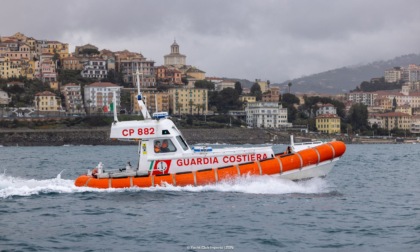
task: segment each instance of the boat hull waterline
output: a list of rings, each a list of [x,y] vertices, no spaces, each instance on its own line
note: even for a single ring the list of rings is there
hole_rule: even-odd
[[[148,174],[141,176],[135,176],[99,178],[87,174],[79,176],[75,181],[76,186],[80,187],[103,188],[101,189],[112,188],[149,187],[170,185],[177,186],[198,186],[216,183],[237,178],[241,176],[247,176],[276,175],[282,178],[293,180],[300,180],[326,176],[332,168],[334,163],[339,160],[346,150],[346,145],[340,141],[333,141],[318,146],[306,149],[290,154],[286,154],[280,153],[271,158],[221,167],[216,167],[193,171],[155,175]]]

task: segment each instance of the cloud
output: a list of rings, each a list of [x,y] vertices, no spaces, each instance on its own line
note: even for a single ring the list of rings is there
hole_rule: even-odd
[[[142,53],[146,57],[156,61],[156,65],[162,64],[164,55],[169,53],[172,42],[175,38],[180,46],[181,53],[187,55],[187,63],[198,67],[206,72],[208,76],[217,76],[253,79],[267,79],[272,82],[281,82],[285,80],[344,66],[391,58],[410,53],[418,53],[420,16],[417,12],[420,7],[420,2],[415,0],[393,1],[389,0],[351,1],[305,0],[269,0],[265,1],[253,0],[205,0],[201,1],[189,0],[174,1],[168,0],[152,0],[142,1],[128,0],[116,1],[82,0],[63,1],[45,0],[32,1],[16,0],[2,1],[2,9],[7,10],[0,16],[1,36],[11,35],[18,31],[38,39],[50,39],[69,43],[71,47],[88,43],[94,44],[101,49],[122,50],[126,49]]]

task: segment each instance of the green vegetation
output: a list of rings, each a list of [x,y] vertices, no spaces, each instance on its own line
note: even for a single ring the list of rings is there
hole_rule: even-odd
[[[368,81],[364,81],[355,89],[350,92],[372,92],[380,90],[392,90],[399,89],[399,91],[402,87],[402,83],[393,83],[385,82],[385,80],[383,76],[382,78],[378,78],[373,80],[369,82]]]
[[[217,91],[209,91],[209,103],[208,105],[211,109],[212,107],[219,113],[226,113],[230,110],[238,110],[242,109],[243,104],[242,103],[239,99],[239,95],[235,89],[231,88],[225,88],[219,92]]]
[[[206,80],[199,80],[194,83],[195,88],[202,88],[210,90],[214,90],[215,88],[215,84],[213,82]]]
[[[261,101],[262,99],[262,93],[260,85],[258,83],[254,83],[251,88],[250,91],[251,95],[255,96],[257,101]]]

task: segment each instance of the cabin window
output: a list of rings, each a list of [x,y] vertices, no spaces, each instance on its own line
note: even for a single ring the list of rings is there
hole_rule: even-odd
[[[179,143],[184,150],[188,150],[188,146],[182,137],[180,135],[176,137]]]
[[[162,130],[162,135],[168,135],[171,133],[167,130]]]
[[[172,141],[169,139],[163,139],[159,140],[155,140],[154,143],[154,152],[157,153],[175,152],[176,150],[176,148]]]

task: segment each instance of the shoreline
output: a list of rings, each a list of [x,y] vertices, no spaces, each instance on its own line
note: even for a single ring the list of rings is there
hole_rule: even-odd
[[[182,128],[180,129],[186,140],[190,145],[203,144],[290,144],[290,134],[293,134],[296,143],[318,140],[339,140],[349,144],[415,144],[420,142],[412,139],[403,139],[403,141],[397,141],[391,138],[382,138],[374,139],[363,137],[350,138],[333,135],[326,135],[308,134],[297,132],[293,133],[271,129],[227,128]],[[89,128],[55,129],[27,129],[23,128],[11,129],[0,129],[0,146],[52,146],[75,145],[137,145],[137,141],[123,141],[113,140],[109,138],[110,132],[110,127],[99,127],[87,129]]]
[[[74,145],[137,145],[136,141],[123,141],[113,140],[109,138],[110,132],[110,127],[102,128],[80,129],[39,129],[35,130],[31,129],[0,129],[0,146],[51,146]],[[204,129],[180,129],[186,140],[190,144],[208,143],[211,144],[219,143],[224,144],[257,144],[289,142],[288,134],[284,131],[284,136],[273,138],[273,135],[265,130],[259,129],[236,128]]]

